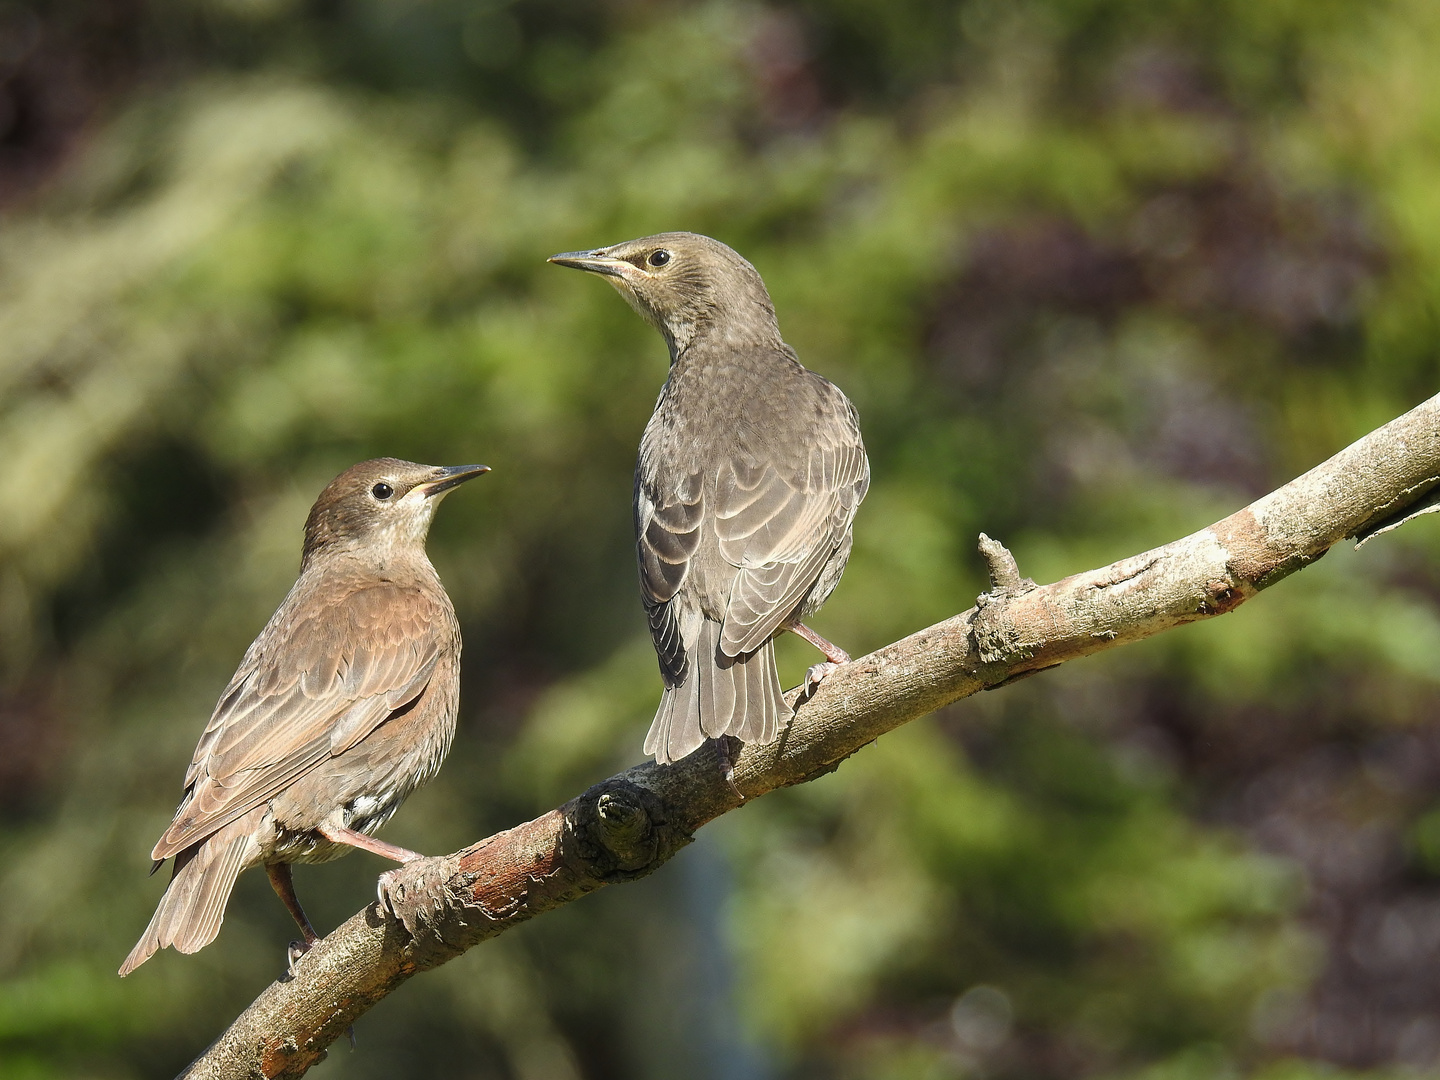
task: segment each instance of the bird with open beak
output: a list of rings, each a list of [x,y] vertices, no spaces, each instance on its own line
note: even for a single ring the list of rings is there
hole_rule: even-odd
[[[642,597],[665,688],[643,748],[660,763],[678,761],[712,738],[733,786],[723,735],[759,744],[772,741],[793,713],[781,694],[773,652],[774,636],[789,629],[822,650],[827,661],[809,669],[812,685],[849,656],[804,625],[837,586],[851,549],[853,517],[869,486],[869,469],[855,409],[838,387],[804,367],[782,338],[770,296],[756,268],[725,244],[694,233],[674,231],[593,250],[554,255],[549,262],[601,275],[662,335],[670,352],[670,372],[642,438],[635,477],[634,514]]]
[[[308,514],[300,577],[245,655],[203,732],[186,775],[184,795],[172,823],[151,852],[156,868],[173,856],[173,876],[147,928],[119,970],[124,977],[166,945],[191,954],[216,938],[235,879],[246,868],[264,864],[272,885],[299,926],[305,942],[291,942],[291,964],[318,939],[294,892],[290,864],[329,861],[359,847],[403,864],[422,856],[373,837],[410,793],[434,776],[449,750],[457,721],[461,637],[453,606],[424,550],[435,507],[455,487],[490,470],[485,466],[435,467],[384,457],[354,465],[327,486]]]

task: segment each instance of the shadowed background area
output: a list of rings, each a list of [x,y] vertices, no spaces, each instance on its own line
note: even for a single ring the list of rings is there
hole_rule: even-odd
[[[145,856],[172,814],[193,743],[241,654],[295,578],[305,510],[331,476],[363,457],[489,462],[496,471],[439,514],[429,548],[465,625],[463,716],[451,762],[382,834],[390,842],[438,854],[537,814],[636,759],[661,688],[636,591],[629,508],[634,450],[665,373],[664,346],[605,285],[544,265],[546,255],[682,227],[716,236],[748,256],[772,288],[786,340],[858,405],[874,472],[849,571],[815,628],[857,655],[970,605],[983,584],[975,534],[999,536],[1045,582],[1199,529],[1434,392],[1440,365],[1440,8],[1430,0],[966,0],[801,0],[763,5],[710,0],[8,0],[0,20],[0,1078],[150,1077],[176,1072],[280,971],[292,926],[260,873],[242,877],[218,941],[194,957],[164,953],[123,983],[113,973],[160,896]],[[1440,527],[1433,518],[1324,561],[1235,613],[960,704],[883,739],[822,781],[763,799],[713,826],[656,877],[584,899],[413,982],[366,1017],[314,1076],[606,1080],[1331,1077],[1440,1071]],[[362,853],[295,875],[322,932],[369,900],[381,860]],[[780,643],[782,682],[796,684],[814,652],[791,638]]]

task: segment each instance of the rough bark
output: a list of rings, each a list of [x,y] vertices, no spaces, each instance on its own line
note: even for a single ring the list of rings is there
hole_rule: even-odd
[[[981,534],[981,552],[990,566],[992,587],[973,608],[844,666],[825,679],[775,744],[744,747],[735,760],[735,785],[748,798],[818,777],[882,734],[947,703],[1085,655],[1140,639],[1178,625],[1227,613],[1272,584],[1315,561],[1342,538],[1371,536],[1433,507],[1440,490],[1440,400],[1439,394],[1278,490],[1199,532],[1139,555],[1041,587],[1022,578],[1008,550]],[[299,962],[296,977],[272,984],[182,1075],[191,1078],[298,1077],[326,1055],[326,1049],[358,1016],[413,975],[452,959],[491,936],[606,885],[640,878],[664,864],[705,823],[739,805],[709,746],[674,766],[642,764],[601,782],[557,809],[449,856],[404,867],[389,884],[393,913],[374,903],[335,930]]]

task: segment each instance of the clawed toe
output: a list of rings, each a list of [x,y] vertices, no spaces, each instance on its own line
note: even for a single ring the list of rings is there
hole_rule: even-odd
[[[733,766],[724,771],[722,775],[725,782],[731,791],[742,803],[746,801],[746,797],[735,782],[734,775],[734,771]]]
[[[293,979],[297,977],[297,962],[311,949],[311,945],[302,941],[292,941],[287,945],[287,970],[289,977]]]
[[[393,870],[380,874],[377,880],[377,900],[382,910],[394,916],[395,910],[391,894],[403,888],[396,880],[398,871]]]
[[[381,909],[392,916],[403,920],[402,912],[415,891],[420,887],[423,881],[416,881],[413,874],[407,876],[403,872],[405,868],[401,867],[382,873],[377,880],[377,898]]]
[[[826,677],[843,665],[838,663],[826,661],[812,665],[807,671],[805,682],[804,696],[808,698]]]
[[[734,763],[727,740],[727,736],[716,737],[715,743],[717,760],[723,780],[742,803],[747,800],[736,784],[734,777]]]
[[[377,898],[382,909],[397,917],[408,902],[412,903],[418,894],[424,892],[429,884],[424,867],[420,868],[418,873],[410,867],[414,864],[407,865],[382,873],[377,880]]]
[[[428,858],[411,862],[382,874],[377,881],[377,897],[381,911],[400,922],[412,936],[416,936],[423,925],[433,925],[451,901],[446,889],[447,880],[458,868],[458,862],[451,858]]]

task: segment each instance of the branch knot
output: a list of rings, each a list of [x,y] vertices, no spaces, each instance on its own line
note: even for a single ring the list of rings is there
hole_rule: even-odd
[[[664,801],[652,790],[620,778],[613,778],[593,787],[577,798],[566,815],[566,829],[573,841],[573,847],[567,845],[597,879],[612,883],[633,880],[644,875],[692,840],[691,834],[671,824]]]

